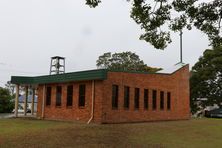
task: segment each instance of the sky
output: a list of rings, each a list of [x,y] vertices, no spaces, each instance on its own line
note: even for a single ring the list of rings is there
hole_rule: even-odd
[[[173,42],[164,50],[158,50],[145,41],[139,40],[139,35],[144,32],[140,28],[130,17],[131,4],[125,0],[103,0],[99,7],[93,9],[86,5],[84,0],[0,0],[0,86],[4,86],[5,83],[10,80],[12,75],[17,76],[30,76],[45,75],[49,74],[50,62],[52,56],[61,56],[66,58],[66,72],[71,72],[85,70],[96,69],[96,61],[100,55],[106,52],[119,52],[128,51],[135,52],[147,65],[155,67],[160,67],[164,69],[172,66],[180,61],[180,50],[179,33],[172,34],[172,38]],[[192,67],[198,60],[198,58],[202,55],[204,50],[211,47],[208,46],[209,42],[206,35],[195,29],[191,31],[184,31],[183,36],[183,61]]]

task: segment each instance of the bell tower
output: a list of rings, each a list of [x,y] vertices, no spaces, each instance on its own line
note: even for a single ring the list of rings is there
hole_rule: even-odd
[[[65,73],[65,58],[63,57],[57,56],[53,56],[55,57],[51,57],[50,72],[49,74],[51,75],[54,74],[61,74]]]

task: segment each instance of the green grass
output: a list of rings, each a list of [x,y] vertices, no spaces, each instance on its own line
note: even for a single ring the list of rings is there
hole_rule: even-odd
[[[176,148],[206,148],[210,147],[217,148],[222,148],[222,119],[208,119],[204,118],[202,119],[195,119],[183,121],[154,122],[126,124],[106,124],[102,125],[92,124],[89,125],[82,123],[36,120],[28,119],[4,119],[0,120],[0,147],[16,147],[20,148],[27,147],[67,147],[133,147]]]

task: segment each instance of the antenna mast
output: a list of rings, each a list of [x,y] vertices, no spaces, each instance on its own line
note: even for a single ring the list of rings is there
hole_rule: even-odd
[[[183,35],[183,33],[181,29],[180,34],[180,63],[183,63],[183,59],[182,50],[182,43],[183,39],[182,41],[183,37],[182,39]]]
[[[185,64],[183,62],[183,50],[182,52],[183,48],[183,43],[182,45],[183,41],[183,32],[181,28],[180,33],[180,62],[174,65],[183,64],[181,65]]]

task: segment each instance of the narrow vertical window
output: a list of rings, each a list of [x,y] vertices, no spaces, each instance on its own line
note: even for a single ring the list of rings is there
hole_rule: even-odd
[[[51,87],[47,87],[46,92],[46,106],[50,106],[51,104]]]
[[[81,84],[80,86],[79,84],[79,107],[84,107],[85,105],[85,84]]]
[[[162,90],[160,93],[160,109],[163,110],[164,108],[164,92]]]
[[[148,89],[144,89],[144,109],[146,109],[147,110],[149,105],[148,104]]]
[[[56,106],[61,106],[61,101],[62,91],[62,87],[61,86],[57,86],[56,89]]]
[[[140,89],[139,88],[135,88],[135,94],[134,103],[134,107],[135,109],[139,109],[139,98],[140,96],[139,91]]]
[[[167,109],[170,110],[171,108],[171,93],[169,91],[167,94]]]
[[[113,109],[117,109],[118,107],[118,85],[112,85],[112,107]]]
[[[126,86],[124,88],[124,107],[125,109],[129,109],[129,104],[130,92],[130,88]]]
[[[156,102],[157,92],[158,91],[154,90],[152,92],[152,109],[155,110],[156,110]]]
[[[67,85],[67,106],[72,106],[73,102],[73,85],[69,85],[68,87]]]

